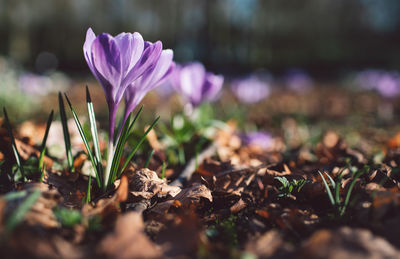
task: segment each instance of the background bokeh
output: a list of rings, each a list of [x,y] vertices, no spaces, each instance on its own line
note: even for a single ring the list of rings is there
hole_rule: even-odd
[[[96,33],[105,32],[116,34],[122,31],[138,31],[148,40],[154,41],[160,39],[166,47],[174,49],[176,60],[182,62],[196,59],[202,61],[209,69],[226,74],[243,74],[259,68],[266,68],[275,73],[280,73],[290,67],[302,67],[314,76],[325,77],[335,76],[356,69],[372,68],[400,69],[400,0],[304,0],[300,1],[276,0],[127,0],[0,0],[0,56],[7,56],[25,68],[39,74],[54,69],[60,70],[70,75],[80,75],[89,73],[82,54],[82,47],[86,30],[90,25]]]

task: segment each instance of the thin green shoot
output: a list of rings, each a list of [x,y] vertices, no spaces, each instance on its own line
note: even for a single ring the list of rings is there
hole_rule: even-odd
[[[73,107],[66,94],[65,95],[66,99],[72,113],[79,132],[83,141],[88,155],[91,161],[93,169],[94,169],[96,176],[97,183],[100,188],[102,186],[101,181],[101,174],[100,176],[98,170],[98,165],[99,161],[94,157],[88,142],[87,139],[86,135],[83,130],[82,125]]]
[[[45,149],[48,136],[51,124],[52,124],[54,114],[54,110],[52,110],[49,116],[47,121],[45,133],[42,141],[41,147],[41,151],[43,151]]]
[[[86,198],[86,204],[90,203],[91,199],[91,182],[92,178],[91,180],[91,175],[89,175],[88,184],[88,186]]]
[[[86,99],[89,117],[90,126],[93,143],[96,158],[98,162],[97,164],[99,173],[101,175],[103,174],[102,159],[100,149],[98,137],[98,133],[97,128],[95,114],[93,104],[91,100],[90,94],[89,91],[88,86],[86,86]]]
[[[41,195],[41,191],[38,189],[36,189],[26,198],[16,210],[15,209],[6,222],[4,232],[6,236],[14,230],[16,226],[22,222],[26,214],[36,202],[39,198]]]
[[[121,169],[119,174],[118,177],[119,177],[126,168],[140,146],[144,141],[146,138],[148,134],[154,127],[156,125],[160,118],[160,116],[158,116],[153,122],[149,128],[146,131],[134,148],[129,155]]]
[[[123,127],[117,142],[116,149],[115,149],[110,170],[109,175],[105,178],[109,181],[107,181],[107,186],[104,187],[106,188],[114,182],[117,176],[118,172],[118,170],[122,156],[123,150],[128,138],[131,131],[140,115],[141,115],[143,109],[143,105],[139,110],[136,114],[132,122],[131,121],[131,113],[128,117]]]
[[[165,161],[163,161],[162,166],[161,175],[161,179],[164,179],[165,178],[165,174],[166,168],[167,166]]]
[[[343,169],[339,174],[337,178],[336,182],[325,172],[324,172],[327,177],[332,181],[333,181],[332,187],[329,186],[323,175],[320,171],[318,171],[323,181],[326,190],[330,201],[338,216],[342,217],[345,213],[350,201],[351,194],[357,180],[364,172],[363,170],[360,170],[355,173],[345,196],[344,202],[341,201],[340,196],[340,192],[341,184],[343,177],[342,172],[343,174]],[[332,191],[334,191],[335,196],[334,196]]]
[[[20,155],[17,148],[15,141],[15,139],[12,132],[11,125],[9,121],[8,115],[5,107],[3,107],[3,112],[5,117],[5,121],[9,135],[11,142],[12,148],[17,165],[21,172],[23,180],[24,181],[26,180],[25,175],[24,169],[21,163]]]
[[[42,168],[41,171],[41,175],[39,179],[39,183],[40,181],[42,183],[44,178],[45,168],[46,168],[46,164],[44,163]]]
[[[27,191],[25,190],[21,191],[16,191],[18,192],[13,191],[8,193],[4,195],[2,199],[4,199],[4,201],[10,201],[16,199],[25,197],[27,195]]]
[[[68,124],[65,110],[63,98],[61,92],[59,92],[58,95],[59,107],[61,120],[63,131],[64,140],[66,152],[68,169],[72,172],[74,172],[73,163],[73,159],[71,145],[70,136],[68,128]]]
[[[153,149],[147,159],[144,165],[144,168],[148,168],[148,167],[150,163],[150,161],[153,156],[155,152],[155,150]]]
[[[330,201],[333,207],[336,203],[329,186],[326,181],[324,177],[320,171],[317,172],[320,174],[320,175],[322,179],[326,190]],[[325,174],[327,175],[326,171]]]
[[[40,172],[41,171],[43,167],[44,160],[44,156],[46,151],[46,148],[43,148],[40,153],[38,164],[38,168]]]

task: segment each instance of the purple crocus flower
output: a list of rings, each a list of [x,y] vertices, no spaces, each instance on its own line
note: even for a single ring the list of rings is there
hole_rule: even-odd
[[[268,82],[260,80],[257,76],[251,76],[240,80],[237,80],[232,83],[232,90],[235,95],[239,100],[240,102],[250,104],[259,102],[267,97],[270,93],[270,86]]]
[[[273,138],[272,137],[269,133],[260,131],[253,131],[255,132],[251,132],[241,135],[241,138],[244,144],[250,146],[258,146],[262,149],[267,149],[271,146],[273,142]]]
[[[362,89],[369,90],[375,90],[383,97],[388,99],[396,97],[400,94],[400,74],[395,71],[389,71],[369,69],[359,73],[356,77],[356,82]]]
[[[308,91],[312,88],[313,84],[313,82],[310,76],[303,71],[299,69],[290,69],[286,74],[284,80],[286,86],[290,89],[296,92],[300,93],[304,93]]]
[[[216,75],[212,73],[206,71],[205,67],[201,63],[197,62],[193,62],[183,66],[176,66],[172,78],[172,84],[175,89],[184,97],[193,108],[198,106],[206,101],[212,101],[216,99],[222,87],[224,79],[222,75]]]
[[[126,90],[125,95],[125,103],[126,101],[124,121],[128,118],[129,115],[140,102],[148,92],[163,83],[170,75],[174,69],[175,65],[173,61],[173,50],[167,49],[162,51],[160,57],[154,67],[149,70],[136,80],[130,84]],[[146,42],[146,49],[152,46],[153,44],[149,42]]]
[[[161,42],[157,42],[146,48],[142,36],[138,33],[121,33],[114,37],[106,33],[102,33],[96,36],[90,27],[86,34],[86,39],[83,48],[84,55],[87,63],[92,73],[100,83],[104,90],[109,109],[109,142],[113,142],[114,132],[116,111],[127,87],[144,73],[153,67],[161,54],[162,46]]]
[[[386,98],[392,98],[398,96],[400,93],[400,76],[398,73],[392,72],[387,72],[382,74],[377,83],[376,88],[380,95]]]

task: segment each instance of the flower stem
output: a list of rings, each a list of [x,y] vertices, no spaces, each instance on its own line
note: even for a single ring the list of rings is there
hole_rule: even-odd
[[[104,190],[106,190],[108,186],[108,182],[110,175],[111,172],[110,172],[113,159],[114,155],[114,145],[112,140],[110,138],[108,145],[107,153],[108,153],[107,157],[107,161],[106,168],[104,176]]]
[[[109,136],[107,154],[108,152],[107,159],[106,170],[104,176],[104,190],[106,190],[108,186],[108,182],[110,175],[110,173],[112,162],[114,155],[114,141],[115,121],[118,104],[115,104],[111,102],[108,102],[109,112]]]

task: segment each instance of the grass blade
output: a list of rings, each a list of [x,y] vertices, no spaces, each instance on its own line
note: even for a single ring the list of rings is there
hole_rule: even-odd
[[[84,143],[86,150],[91,161],[93,168],[95,171],[97,183],[100,188],[101,186],[101,177],[99,174],[98,169],[97,171],[98,165],[97,166],[98,161],[94,157],[88,142],[87,139],[86,135],[83,130],[82,126],[76,113],[72,106],[72,105],[68,98],[66,94],[65,95],[65,96],[71,111],[73,115],[73,117],[78,128],[78,130]]]
[[[324,172],[325,174],[329,179],[333,188],[335,189],[336,187],[336,183],[333,179],[328,173]]]
[[[92,136],[95,155],[97,159],[99,167],[100,174],[102,175],[102,160],[101,155],[98,138],[98,134],[96,122],[95,114],[89,91],[88,86],[86,86],[86,98],[88,110],[90,126]]]
[[[330,189],[329,186],[326,181],[324,177],[320,171],[317,172],[320,174],[320,175],[322,179],[328,194],[330,201],[333,206],[335,206],[335,201]]]
[[[124,145],[126,141],[129,132],[130,126],[129,128],[130,123],[131,115],[129,115],[122,130],[121,134],[118,140],[116,148],[114,152],[114,154],[109,174],[110,174],[108,179],[107,186],[114,182],[120,162],[122,156]]]
[[[114,154],[108,185],[114,182],[117,176],[118,169],[120,164],[120,161],[122,157],[124,147],[128,137],[137,120],[141,114],[143,109],[142,105],[139,110],[136,114],[132,122],[130,122],[131,115],[129,115],[128,119],[125,123],[124,127],[123,127],[121,135],[118,140],[117,146]]]
[[[15,138],[14,138],[9,120],[7,112],[5,107],[3,107],[3,111],[7,128],[11,142],[12,148],[16,161],[17,165],[21,171],[22,177],[25,182],[25,175],[23,165],[22,167],[20,156],[15,142]]]
[[[45,133],[42,141],[41,147],[41,151],[45,149],[48,136],[51,124],[52,124],[54,114],[54,110],[52,110],[49,116],[47,121]]]
[[[63,131],[64,140],[66,152],[68,166],[69,170],[73,172],[74,171],[73,164],[73,158],[71,148],[71,144],[66,115],[63,98],[61,94],[61,92],[59,92],[58,97],[59,103],[59,107],[61,120]]]
[[[10,233],[18,224],[22,222],[26,214],[39,198],[41,194],[41,190],[35,189],[22,203],[10,216],[7,221],[5,225],[5,233],[6,235]]]
[[[360,172],[356,173],[352,181],[346,194],[346,195],[343,207],[341,213],[343,215],[347,206],[349,202],[352,191],[355,185],[356,181],[363,173],[361,170]]]
[[[161,179],[164,179],[165,178],[165,174],[166,168],[167,167],[165,162],[164,160],[162,164]]]
[[[86,198],[86,204],[88,204],[91,200],[91,175],[89,175],[88,184],[88,186]]]
[[[342,177],[342,172],[340,172],[338,176],[337,182],[335,188],[335,196],[336,204],[340,204],[341,203],[340,200],[340,192],[341,184],[343,176]]]
[[[42,148],[42,150],[39,157],[38,167],[39,171],[41,171],[43,167],[44,157],[46,149],[45,147],[43,150]]]
[[[153,149],[147,159],[144,165],[144,168],[148,168],[150,161],[154,154],[155,150]]]
[[[118,175],[119,177],[128,165],[131,160],[136,152],[139,148],[140,146],[146,138],[146,137],[148,134],[154,127],[159,120],[161,118],[158,116],[151,125],[146,131],[142,137],[136,145],[135,147],[131,152],[125,162],[121,169],[120,173]]]

